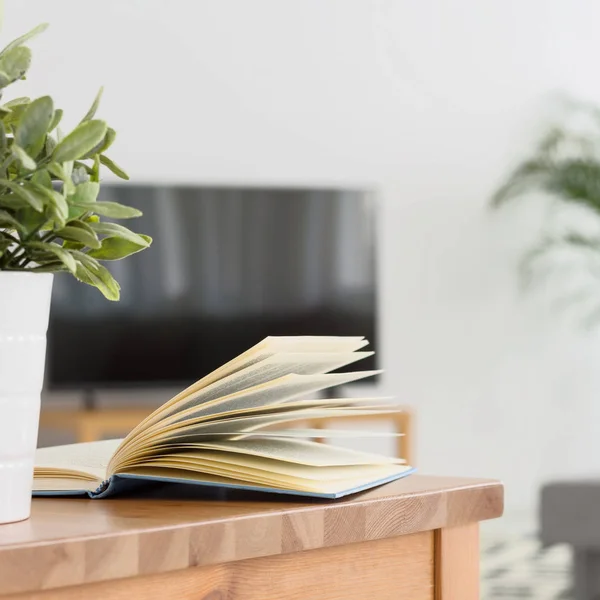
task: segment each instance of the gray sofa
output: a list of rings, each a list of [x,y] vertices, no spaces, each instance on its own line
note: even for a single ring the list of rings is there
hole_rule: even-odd
[[[573,582],[575,600],[600,600],[600,479],[585,481],[566,481],[546,484],[541,490],[540,517],[540,532],[541,542],[546,546],[565,543],[571,545],[574,551]]]

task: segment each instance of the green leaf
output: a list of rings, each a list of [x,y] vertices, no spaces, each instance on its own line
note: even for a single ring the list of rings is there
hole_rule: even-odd
[[[0,185],[9,189],[28,205],[38,212],[42,212],[44,208],[44,204],[43,197],[36,193],[25,184],[22,185],[5,179],[0,179]]]
[[[108,126],[106,134],[101,146],[98,151],[98,155],[104,153],[114,142],[117,136],[116,131],[112,128]]]
[[[96,113],[100,103],[104,88],[102,86],[98,92],[94,100],[92,105],[84,117],[81,122],[82,123],[89,121],[94,117]]]
[[[53,118],[54,111],[52,99],[48,96],[44,96],[35,100],[27,106],[21,117],[15,133],[15,141],[29,156],[36,157],[43,148],[46,136]]]
[[[90,181],[81,183],[76,186],[74,194],[68,196],[67,201],[69,205],[69,221],[80,218],[85,212],[92,209],[86,207],[90,204],[94,206],[100,189],[99,183]],[[79,206],[83,204],[83,208]]]
[[[48,217],[45,212],[41,213],[36,211],[29,207],[27,207],[17,211],[16,216],[17,220],[21,223],[24,233],[28,235],[34,232],[49,228]]]
[[[52,181],[50,175],[46,169],[38,169],[33,175],[31,180],[32,182],[52,190]]]
[[[105,271],[92,271],[81,263],[78,263],[75,277],[80,281],[97,288],[109,301],[118,301],[120,298],[120,290],[117,286],[117,283],[109,272],[105,268]]]
[[[87,231],[97,242],[98,244],[100,243],[95,232],[87,221],[79,221],[75,220],[68,223],[68,226],[73,227]],[[70,242],[65,242],[62,247],[67,247],[79,250],[86,246],[79,244],[79,247],[76,247],[77,243],[72,241]]]
[[[100,155],[96,154],[94,157],[94,161],[93,166],[91,169],[90,174],[91,181],[95,182],[99,182],[100,180]]]
[[[62,164],[54,162],[52,162],[47,166],[47,170],[53,175],[60,180],[64,182],[69,178],[67,174],[64,169]]]
[[[19,46],[6,51],[6,48],[0,55],[0,71],[8,77],[8,83],[11,83],[23,77],[29,68],[31,61],[31,50],[28,48],[23,46]]]
[[[28,202],[24,201],[24,200],[13,193],[6,194],[0,195],[0,207],[7,208],[11,210],[18,210],[23,208],[27,208],[30,206]]]
[[[100,249],[90,251],[88,255],[98,260],[119,260],[133,254],[141,251],[150,246],[152,240],[149,236],[141,235],[144,243],[142,245],[134,243],[126,239],[115,237],[106,238],[102,240]]]
[[[50,135],[49,134],[46,138],[45,150],[47,157],[52,156],[53,153],[57,145],[57,141]]]
[[[83,282],[95,287],[108,299],[112,301],[117,301],[120,297],[120,286],[114,279],[108,270],[95,260],[87,255],[81,252],[73,250],[71,253],[77,260],[77,267],[76,278]]]
[[[46,30],[48,26],[48,23],[42,23],[27,33],[21,36],[13,41],[4,48],[0,53],[0,57],[1,57],[14,48],[22,45],[30,39]]]
[[[48,132],[50,132],[56,128],[60,122],[62,118],[63,114],[63,110],[61,109],[56,109],[53,114],[53,115],[52,119],[48,128]]]
[[[101,244],[94,232],[90,229],[89,231],[82,227],[75,226],[76,220],[73,223],[55,232],[56,235],[66,241],[77,242],[94,249],[101,249]]]
[[[0,239],[4,238],[5,239],[10,240],[14,243],[19,243],[19,240],[11,234],[6,231],[4,231],[0,230]]]
[[[92,167],[91,167],[85,163],[80,161],[74,161],[74,168],[84,169],[90,176],[92,173]]]
[[[9,114],[3,117],[3,121],[6,128],[7,128],[7,133],[10,129],[13,133],[19,122],[22,115],[25,111],[28,105],[23,104],[18,106],[14,107]]]
[[[71,175],[73,167],[73,161],[68,161],[62,164],[56,163],[50,163],[48,166],[48,171],[58,179],[64,183],[63,190],[64,195],[68,196],[74,193],[75,190],[75,186],[72,180]]]
[[[77,269],[77,264],[74,258],[68,251],[53,243],[49,243],[34,241],[30,241],[25,244],[26,247],[36,249],[54,254],[65,266],[71,273],[75,274]]]
[[[76,160],[82,157],[104,139],[107,128],[105,121],[93,120],[79,125],[69,134],[60,141],[54,150],[53,157],[56,162],[64,162],[70,160]]]
[[[66,200],[63,195],[56,191],[43,186],[37,183],[32,182],[31,184],[35,190],[42,194],[46,197],[52,217],[59,229],[65,226],[69,212],[69,208]]]
[[[29,104],[32,100],[28,97],[19,97],[5,103],[2,108],[6,108],[11,109],[16,106]]]
[[[533,159],[525,162],[516,169],[512,173],[507,180],[494,194],[491,201],[493,207],[497,207],[515,197],[542,186],[548,175],[551,170],[551,164],[546,160]]]
[[[114,237],[121,238],[137,245],[146,247],[149,246],[149,242],[141,235],[133,232],[127,228],[119,224],[106,222],[100,222],[99,221],[90,223],[90,227],[97,233],[109,237]]]
[[[8,145],[6,133],[6,129],[3,122],[1,120],[0,123],[0,153],[4,154],[8,147]]]
[[[122,179],[129,180],[128,174],[124,171],[115,163],[111,159],[104,155],[100,155],[100,162],[116,175]]]
[[[556,165],[546,185],[548,191],[559,196],[563,200],[580,204],[600,213],[600,164],[593,160],[578,158],[564,161]]]
[[[63,164],[63,171],[67,178],[62,181],[64,181],[63,194],[66,196],[70,195],[75,192],[75,184],[73,181],[72,176],[74,164],[74,161],[68,161]]]
[[[77,202],[71,200],[71,204],[78,207],[105,217],[120,219],[136,218],[142,215],[142,212],[137,209],[113,202],[95,202],[91,203]]]
[[[9,75],[2,71],[0,71],[0,88],[3,88],[9,85],[11,82]]]
[[[64,171],[68,178],[71,178],[74,166],[74,161],[65,161],[62,166]]]
[[[76,186],[75,193],[68,198],[69,202],[74,204],[81,203],[86,204],[95,203],[101,186],[96,182],[84,182]]]
[[[20,222],[14,218],[11,214],[4,210],[0,210],[0,226],[7,227],[19,231],[23,231],[23,228]]]
[[[81,229],[86,231],[91,235],[95,237],[96,236],[96,232],[91,228],[90,224],[86,221],[74,221],[70,223],[69,222],[69,226],[73,226]]]
[[[31,171],[35,170],[37,168],[37,164],[33,158],[31,158],[25,150],[15,143],[12,143],[11,150],[13,155],[21,164],[24,169]]]
[[[83,243],[71,241],[64,241],[62,247],[67,250],[82,250],[85,248],[85,244]]]
[[[59,193],[55,191],[52,192],[53,201],[51,204],[51,213],[54,218],[57,229],[64,227],[68,219],[69,213],[69,208],[65,198]]]
[[[0,237],[0,256],[9,248],[10,248],[13,243],[11,240],[3,238]]]
[[[55,262],[50,262],[40,266],[28,269],[29,270],[36,273],[47,273],[68,272],[67,268],[62,262],[59,261]]]
[[[82,158],[86,159],[91,158],[98,154],[101,154],[107,150],[112,144],[116,138],[116,131],[108,126],[105,138]]]

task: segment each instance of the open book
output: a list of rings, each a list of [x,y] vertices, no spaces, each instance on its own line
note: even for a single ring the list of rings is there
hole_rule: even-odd
[[[125,439],[94,442],[37,449],[34,476],[34,495],[71,495],[86,494],[94,498],[104,497],[149,481],[175,482],[334,498],[357,492],[401,477],[414,471],[401,459],[363,452],[313,441],[325,435],[329,438],[395,434],[329,429],[326,434],[321,430],[289,426],[320,420],[395,411],[399,410],[378,398],[342,399],[313,399],[317,392],[374,375],[375,371],[331,373],[373,353],[361,351],[369,342],[359,337],[269,337],[189,387],[157,409],[131,431]]]

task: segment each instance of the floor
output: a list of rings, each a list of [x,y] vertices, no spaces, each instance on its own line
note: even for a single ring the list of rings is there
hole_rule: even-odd
[[[481,540],[481,600],[572,600],[570,574],[572,556],[570,546],[556,546],[549,548],[542,548],[537,539],[534,518],[513,518],[506,516],[496,522],[482,525]]]

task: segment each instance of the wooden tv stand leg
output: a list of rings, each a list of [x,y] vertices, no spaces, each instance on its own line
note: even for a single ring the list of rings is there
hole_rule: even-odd
[[[467,525],[436,530],[434,541],[435,547],[435,600],[479,600],[479,524],[475,522]]]
[[[76,426],[76,437],[78,443],[98,441],[102,439],[101,431],[98,430],[98,428],[92,419],[88,418],[82,418]],[[85,415],[85,417],[89,417],[89,415]]]

